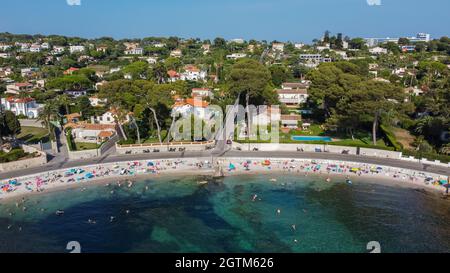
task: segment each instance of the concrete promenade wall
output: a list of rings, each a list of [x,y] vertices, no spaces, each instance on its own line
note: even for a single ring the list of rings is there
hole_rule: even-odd
[[[172,149],[176,149],[177,152],[181,149],[185,149],[185,151],[204,151],[208,149],[213,148],[216,143],[212,141],[210,142],[178,142],[166,144],[152,143],[142,144],[122,145],[116,144],[116,154],[141,154],[145,151],[152,153],[156,150],[159,150],[159,152],[168,152]]]
[[[95,158],[100,156],[100,152],[96,149],[92,149],[94,150],[73,151],[69,151],[68,154],[70,160],[75,160],[88,159]]]
[[[280,151],[291,152],[300,150],[304,152],[325,152],[342,154],[345,151],[347,154],[356,155],[358,154],[358,148],[354,147],[339,146],[322,144],[279,144],[273,143],[261,144],[254,144],[234,143],[233,146],[235,148],[239,147],[243,151],[251,151],[256,148],[260,151]],[[402,157],[402,153],[398,152],[382,150],[375,149],[359,148],[359,155],[378,157],[399,159]]]
[[[13,162],[4,163],[0,164],[0,172],[5,172],[14,171],[22,169],[36,167],[44,165],[47,163],[47,157],[46,153],[39,150],[31,146],[26,145],[22,145],[21,147],[25,152],[30,153],[37,153],[38,156],[33,158],[15,161]]]
[[[341,154],[345,150],[348,154],[353,155],[358,155],[358,148],[354,147],[314,144],[254,144],[238,143],[234,142],[233,145],[233,150],[238,148],[244,151],[251,151],[256,148],[260,151],[276,151],[293,152],[297,152],[297,149],[301,150],[302,148],[304,152],[316,152],[318,148],[322,152],[336,153]],[[416,159],[412,157],[403,157],[403,154],[400,152],[390,151],[375,149],[363,148],[359,148],[359,155],[366,156],[384,158],[388,158],[397,159],[425,164],[441,166],[446,167],[450,167],[450,163],[443,163],[439,161],[431,161],[424,158],[420,159]]]
[[[97,149],[78,151],[68,151],[68,155],[70,160],[76,160],[89,159],[103,156],[109,148],[110,148],[115,145],[115,144],[119,139],[119,138],[116,133],[116,135],[114,136],[106,142],[104,143]],[[67,144],[67,149],[69,149],[68,146]]]

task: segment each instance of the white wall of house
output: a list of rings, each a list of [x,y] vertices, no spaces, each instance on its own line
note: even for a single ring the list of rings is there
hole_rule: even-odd
[[[16,115],[22,115],[26,116],[31,119],[37,118],[41,109],[42,109],[42,105],[37,104],[35,100],[29,101],[24,101],[20,99],[14,100],[16,101],[11,101],[5,98],[1,98],[1,107],[6,110],[13,112]]]

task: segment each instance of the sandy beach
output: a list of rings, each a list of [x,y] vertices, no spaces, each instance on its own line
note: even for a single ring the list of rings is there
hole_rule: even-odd
[[[86,166],[79,168],[64,169],[48,172],[44,172],[28,176],[18,177],[0,181],[0,201],[21,198],[25,196],[64,190],[71,188],[83,187],[95,183],[121,183],[125,186],[132,186],[133,181],[164,176],[190,175],[194,176],[203,175],[210,176],[220,173],[226,176],[248,174],[267,174],[269,180],[277,180],[269,174],[278,173],[296,174],[305,176],[316,175],[332,183],[336,180],[344,180],[350,184],[359,178],[372,181],[376,183],[380,181],[387,183],[436,191],[444,193],[446,188],[444,186],[448,178],[437,174],[401,169],[392,167],[359,163],[327,160],[288,159],[236,158],[221,158],[213,162],[203,159],[187,158],[181,159],[147,160]]]

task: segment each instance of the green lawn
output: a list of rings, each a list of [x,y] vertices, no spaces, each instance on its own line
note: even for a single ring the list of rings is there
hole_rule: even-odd
[[[21,128],[21,132],[18,136],[18,139],[28,144],[36,144],[42,141],[43,143],[48,141],[49,140],[49,136],[48,132],[45,128],[41,128],[31,127],[22,126]]]
[[[388,150],[396,150],[392,147],[389,147],[381,138],[377,140],[377,145],[373,145],[372,139],[369,134],[364,135],[360,134],[355,135],[354,141],[350,136],[333,136],[332,134],[328,134],[322,129],[320,125],[312,125],[308,131],[296,130],[292,130],[287,134],[280,132],[279,138],[280,136],[279,142],[283,144],[314,144],[321,145],[325,144],[339,146],[357,147],[366,148],[370,148]],[[316,141],[298,141],[292,140],[292,136],[329,136],[336,140],[332,142]],[[265,141],[260,140],[256,141],[249,141],[252,143],[269,143],[272,141]],[[248,143],[247,140],[241,140],[237,142],[244,143]]]
[[[325,133],[321,126],[321,125],[314,124],[310,126],[309,130],[304,131],[300,129],[295,131],[291,131],[290,134],[292,136],[325,136]]]
[[[95,143],[81,143],[77,142],[75,143],[76,149],[77,151],[88,150],[96,149],[99,148],[99,145]]]

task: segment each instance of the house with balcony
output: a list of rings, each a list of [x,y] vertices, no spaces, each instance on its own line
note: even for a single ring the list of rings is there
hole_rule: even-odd
[[[177,114],[183,117],[187,117],[193,115],[199,118],[204,120],[208,120],[212,117],[213,113],[209,107],[209,103],[205,101],[198,97],[196,98],[190,98],[183,100],[178,100],[174,105],[172,110],[172,114]]]
[[[7,85],[6,88],[5,94],[18,95],[21,93],[25,92],[29,92],[33,90],[34,86],[33,84],[26,82],[22,83],[15,83]]]
[[[186,80],[191,81],[206,81],[207,76],[207,72],[201,69],[194,65],[186,65],[184,68],[184,72],[180,75],[180,79],[184,81]]]
[[[199,97],[203,99],[204,98],[213,98],[213,94],[211,89],[209,88],[193,88],[191,93],[192,97]]]
[[[1,98],[1,105],[2,109],[13,112],[16,116],[22,115],[27,117],[31,119],[34,119],[38,117],[39,113],[43,107],[43,105],[37,104],[35,100],[32,98],[22,98],[9,97],[5,98]]]
[[[99,144],[112,138],[117,134],[116,127],[115,125],[103,124],[95,124],[89,123],[85,122],[67,123],[64,127],[65,130],[72,128],[71,133],[73,138],[75,142],[90,143],[95,143]]]
[[[278,95],[280,102],[284,104],[288,107],[297,107],[301,104],[306,103],[306,102],[308,98],[308,93],[307,89],[278,89],[276,91]]]
[[[85,46],[79,45],[73,45],[75,46],[71,46],[70,45],[69,50],[71,54],[77,53],[81,53],[85,51]]]

